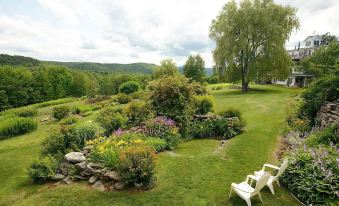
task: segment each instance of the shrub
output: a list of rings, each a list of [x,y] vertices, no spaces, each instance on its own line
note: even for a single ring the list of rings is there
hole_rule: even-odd
[[[71,117],[68,117],[62,120],[61,123],[62,124],[67,125],[71,125],[76,123],[79,119],[80,118],[73,116],[69,116]]]
[[[220,81],[219,80],[217,75],[212,75],[214,76],[205,77],[203,80],[203,81],[208,83],[211,84],[216,84]]]
[[[30,118],[18,117],[11,117],[4,120],[0,121],[0,140],[14,136],[23,134],[36,130],[37,126],[37,124],[34,120]]]
[[[165,140],[166,141],[167,145],[166,149],[171,150],[175,149],[181,138],[178,127],[176,125],[175,121],[172,120],[168,118],[160,116],[157,117],[149,120],[145,123],[143,133],[149,136],[158,137]]]
[[[128,118],[128,122],[133,125],[135,125],[139,124],[147,119],[148,119],[153,116],[154,116],[153,112],[152,112],[150,104],[148,104],[142,101],[131,101],[127,106],[124,111]]]
[[[116,98],[116,101],[120,104],[126,104],[131,101],[131,97],[129,95],[125,94],[118,94]]]
[[[57,120],[59,121],[64,118],[68,116],[70,112],[70,108],[67,106],[56,106],[58,107],[54,107],[53,110],[53,117]]]
[[[63,154],[67,153],[67,147],[69,146],[68,144],[69,142],[65,139],[64,134],[60,131],[53,131],[50,135],[46,137],[46,139],[42,142],[41,153],[42,156],[53,155],[51,156],[58,157],[58,159],[61,159],[63,156]]]
[[[134,81],[129,81],[124,83],[119,86],[119,91],[120,93],[129,94],[134,93],[138,91],[140,87],[140,84],[138,82]]]
[[[85,146],[86,141],[94,139],[98,136],[99,132],[99,128],[95,125],[90,123],[85,123],[75,127],[76,139],[76,141],[75,141],[78,148],[81,149]]]
[[[290,130],[298,131],[302,132],[306,132],[310,130],[310,120],[302,115],[300,115],[300,110],[304,103],[302,99],[297,99],[296,101],[288,104],[287,111],[286,124],[287,122],[287,132]]]
[[[229,118],[236,117],[240,119],[241,117],[241,112],[239,110],[232,108],[230,108],[224,111],[220,112],[219,111],[219,115],[225,118]]]
[[[128,117],[124,114],[123,114],[121,109],[117,109],[113,107],[107,107],[100,112],[98,117],[97,120],[101,126],[105,129],[105,135],[107,136],[111,135],[114,131],[120,128],[122,128],[126,126],[128,119]]]
[[[112,169],[116,169],[119,159],[119,151],[117,146],[108,139],[101,137],[97,139],[96,139],[91,142],[87,142],[95,147],[92,150],[91,156],[90,157],[91,161],[99,163],[101,163],[107,167],[111,168]]]
[[[158,137],[148,137],[143,141],[145,141],[145,145],[150,147],[154,149],[157,152],[161,152],[167,149],[168,146],[166,141],[165,140]]]
[[[123,181],[128,185],[139,184],[146,188],[152,187],[154,182],[155,155],[154,150],[144,146],[140,145],[136,145],[127,148],[119,154],[119,161],[117,169]]]
[[[206,113],[211,112],[215,109],[213,109],[214,105],[214,101],[211,96],[196,96],[194,100],[195,113],[201,115],[208,114]]]
[[[319,131],[313,134],[306,138],[306,144],[311,147],[316,147],[321,144],[324,145],[328,145],[332,144],[336,145],[338,143],[338,139],[335,134],[336,128],[335,126],[331,126],[331,127],[326,128],[322,131]]]
[[[190,135],[194,138],[211,138],[224,139],[228,139],[242,132],[245,126],[245,122],[241,120],[238,119],[234,120],[229,120],[224,118],[220,118],[216,117],[200,121],[194,121],[190,126],[189,131]]]
[[[194,82],[190,84],[190,86],[192,90],[195,95],[205,95],[207,94],[207,90],[205,86],[200,83],[196,82]]]
[[[302,104],[299,111],[299,115],[305,117],[310,120],[310,124],[311,126],[315,124],[315,118],[318,111],[325,101],[333,101],[339,98],[339,76],[328,76],[330,77],[325,77],[311,83],[311,84],[301,95],[304,101],[303,106]]]
[[[184,133],[187,126],[188,120],[192,117],[193,113],[192,102],[193,104],[193,93],[192,89],[189,85],[187,78],[173,77],[166,77],[168,78],[163,78],[151,83],[151,87],[153,90],[151,96],[151,103],[153,107],[157,114],[165,116],[170,118],[174,120],[180,124],[182,133]]]
[[[334,202],[336,198],[337,184],[339,182],[337,157],[338,155],[336,146],[329,147],[327,146],[320,146],[316,148],[299,148],[291,152],[289,156],[289,165],[283,174],[281,179],[291,192],[303,202],[307,204],[318,205],[323,205],[327,202],[332,201]]]
[[[20,108],[15,111],[14,112],[15,115],[21,117],[33,117],[37,115],[37,109],[36,109],[32,107],[22,107],[24,108]]]
[[[46,181],[51,180],[53,176],[55,176],[58,165],[58,161],[52,157],[50,156],[45,156],[47,157],[38,158],[40,159],[36,160],[31,164],[29,169],[28,170],[28,174],[32,179],[35,183],[42,183]]]

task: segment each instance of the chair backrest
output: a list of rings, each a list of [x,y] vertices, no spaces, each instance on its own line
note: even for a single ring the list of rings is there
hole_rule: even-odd
[[[270,172],[265,172],[259,179],[256,183],[256,185],[254,189],[255,189],[253,193],[255,194],[256,193],[260,192],[260,191],[267,183],[271,175]]]
[[[288,165],[288,160],[286,157],[283,161],[283,163],[282,163],[278,172],[276,176],[277,178],[281,176],[287,167]]]

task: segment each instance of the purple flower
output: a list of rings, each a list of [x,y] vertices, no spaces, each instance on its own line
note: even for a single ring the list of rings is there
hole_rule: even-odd
[[[125,131],[124,131],[120,128],[114,132],[113,135],[118,136],[119,136],[125,133]]]

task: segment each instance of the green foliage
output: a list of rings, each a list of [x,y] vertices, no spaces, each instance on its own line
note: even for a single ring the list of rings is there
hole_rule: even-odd
[[[210,112],[214,111],[214,99],[210,96],[197,96],[195,97],[194,98],[194,103],[195,113],[201,115],[208,114],[206,113]]]
[[[211,84],[215,84],[219,83],[219,79],[217,75],[211,75],[213,76],[205,77],[204,76],[203,81],[208,83]]]
[[[71,125],[76,123],[77,121],[78,123],[79,118],[75,116],[69,116],[71,117],[67,117],[61,121],[61,124],[66,125]]]
[[[114,131],[120,128],[124,128],[126,125],[128,121],[128,117],[124,114],[123,114],[121,109],[119,109],[112,107],[106,107],[108,108],[104,108],[99,114],[97,118],[97,120],[101,126],[105,129],[105,135],[107,136],[111,135]]]
[[[11,56],[11,55],[4,54],[0,54],[0,65],[20,66],[27,66],[25,67],[37,66],[41,63],[40,62],[39,60],[28,57],[21,56],[15,55]]]
[[[152,86],[151,103],[155,111],[159,114],[170,118],[176,121],[180,124],[181,128],[185,128],[185,126],[191,117],[193,113],[192,105],[193,101],[193,92],[186,78],[175,77],[169,77],[163,78],[157,81],[153,82],[151,86]]]
[[[122,179],[125,183],[129,185],[138,184],[142,184],[143,187],[147,188],[152,187],[154,182],[155,164],[155,157],[154,150],[144,146],[140,145],[136,145],[127,148],[120,153],[118,167],[118,171]]]
[[[231,138],[240,133],[243,132],[245,126],[245,122],[241,120],[237,119],[238,120],[229,120],[225,118],[221,118],[216,116],[216,117],[200,121],[196,121],[192,122],[189,128],[189,134],[194,138],[210,138],[223,139],[227,139]]]
[[[38,159],[33,162],[28,170],[28,174],[32,180],[36,183],[42,183],[52,179],[53,176],[55,176],[57,168],[59,164],[57,160],[51,156],[47,156]]]
[[[218,113],[221,116],[225,118],[229,118],[236,117],[240,119],[241,119],[241,112],[238,110],[233,108],[229,108],[223,111]]]
[[[306,72],[307,73],[315,75],[317,77],[322,77],[322,76],[339,74],[339,43],[335,41],[333,41],[327,46],[320,47],[314,54],[302,60],[301,65],[302,70]]]
[[[309,148],[299,149],[290,154],[289,164],[282,177],[282,181],[292,193],[306,204],[318,205],[322,205],[326,202],[332,201],[334,202],[336,198],[337,186],[339,179],[339,171],[337,165],[337,160],[338,154],[335,147],[320,146],[315,148]]]
[[[190,55],[187,60],[184,66],[184,73],[185,77],[190,78],[190,79],[195,81],[202,82],[205,75],[205,63],[201,56],[199,54],[197,55]]]
[[[70,114],[70,110],[69,106],[56,106],[58,107],[54,107],[53,110],[53,116],[56,120],[60,121],[62,119],[66,117]]]
[[[121,93],[117,95],[116,99],[118,103],[122,104],[126,104],[131,101],[131,97],[130,96],[126,94],[121,94]]]
[[[98,128],[91,124],[84,124],[76,127],[62,127],[59,131],[54,131],[42,142],[41,155],[43,156],[50,155],[59,158],[63,159],[63,155],[71,151],[77,151],[81,150],[84,146],[86,141],[94,139],[98,133]]]
[[[339,76],[327,76],[329,77],[325,77],[321,78],[316,81],[312,82],[312,84],[301,94],[301,98],[302,98],[304,102],[301,106],[299,112],[299,117],[304,117],[310,120],[310,124],[314,126],[316,114],[322,105],[323,105],[325,101],[333,101],[339,98]]]
[[[153,112],[151,109],[151,105],[143,101],[137,100],[130,102],[125,109],[124,112],[127,115],[128,119],[128,123],[132,125],[137,125],[150,118],[154,116]]]
[[[165,140],[167,145],[166,149],[170,150],[174,150],[179,142],[180,142],[181,136],[179,132],[179,129],[174,121],[168,118],[160,116],[157,117],[149,120],[145,122],[145,125],[143,133],[149,136],[156,137],[158,137]]]
[[[237,4],[234,0],[227,3],[222,9],[217,17],[212,22],[210,29],[210,38],[216,42],[216,47],[213,52],[213,56],[216,66],[218,75],[221,80],[227,80],[232,82],[242,80],[242,92],[248,91],[249,82],[253,80],[267,79],[267,74],[272,75],[269,77],[286,78],[290,73],[291,61],[285,49],[285,43],[288,39],[293,29],[299,27],[299,22],[296,15],[296,9],[289,6],[283,6],[276,4],[272,1],[259,0],[255,1],[248,0],[244,0]]]
[[[18,117],[11,117],[0,121],[0,140],[3,139],[9,138],[10,137],[27,133],[33,131],[37,129],[37,124],[34,120],[30,118]]]
[[[206,88],[207,87],[202,84],[197,82],[194,82],[190,84],[190,87],[193,91],[195,95],[204,95],[208,93]]]
[[[167,77],[174,77],[179,75],[177,66],[173,60],[169,59],[165,59],[160,62],[160,67],[156,68],[153,73],[152,75],[154,79],[157,79]]]
[[[134,93],[138,91],[140,87],[140,84],[138,82],[134,81],[127,81],[129,82],[125,82],[119,86],[119,92],[122,93],[126,94],[130,94]]]
[[[169,147],[166,140],[162,139],[158,137],[148,137],[143,141],[145,141],[145,145],[154,149],[157,153],[161,152],[165,150]]]
[[[336,136],[335,132],[337,128],[333,125],[333,126],[326,128],[323,130],[312,134],[308,137],[306,139],[306,145],[310,147],[316,147],[319,145],[326,145],[328,146],[332,144],[335,145],[338,143],[338,139]]]

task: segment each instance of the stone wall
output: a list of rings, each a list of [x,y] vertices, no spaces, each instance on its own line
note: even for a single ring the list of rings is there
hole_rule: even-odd
[[[335,100],[337,101],[329,102],[325,102],[325,103],[318,112],[317,115],[317,122],[318,122],[320,127],[322,128],[335,124],[339,127],[339,99]]]

